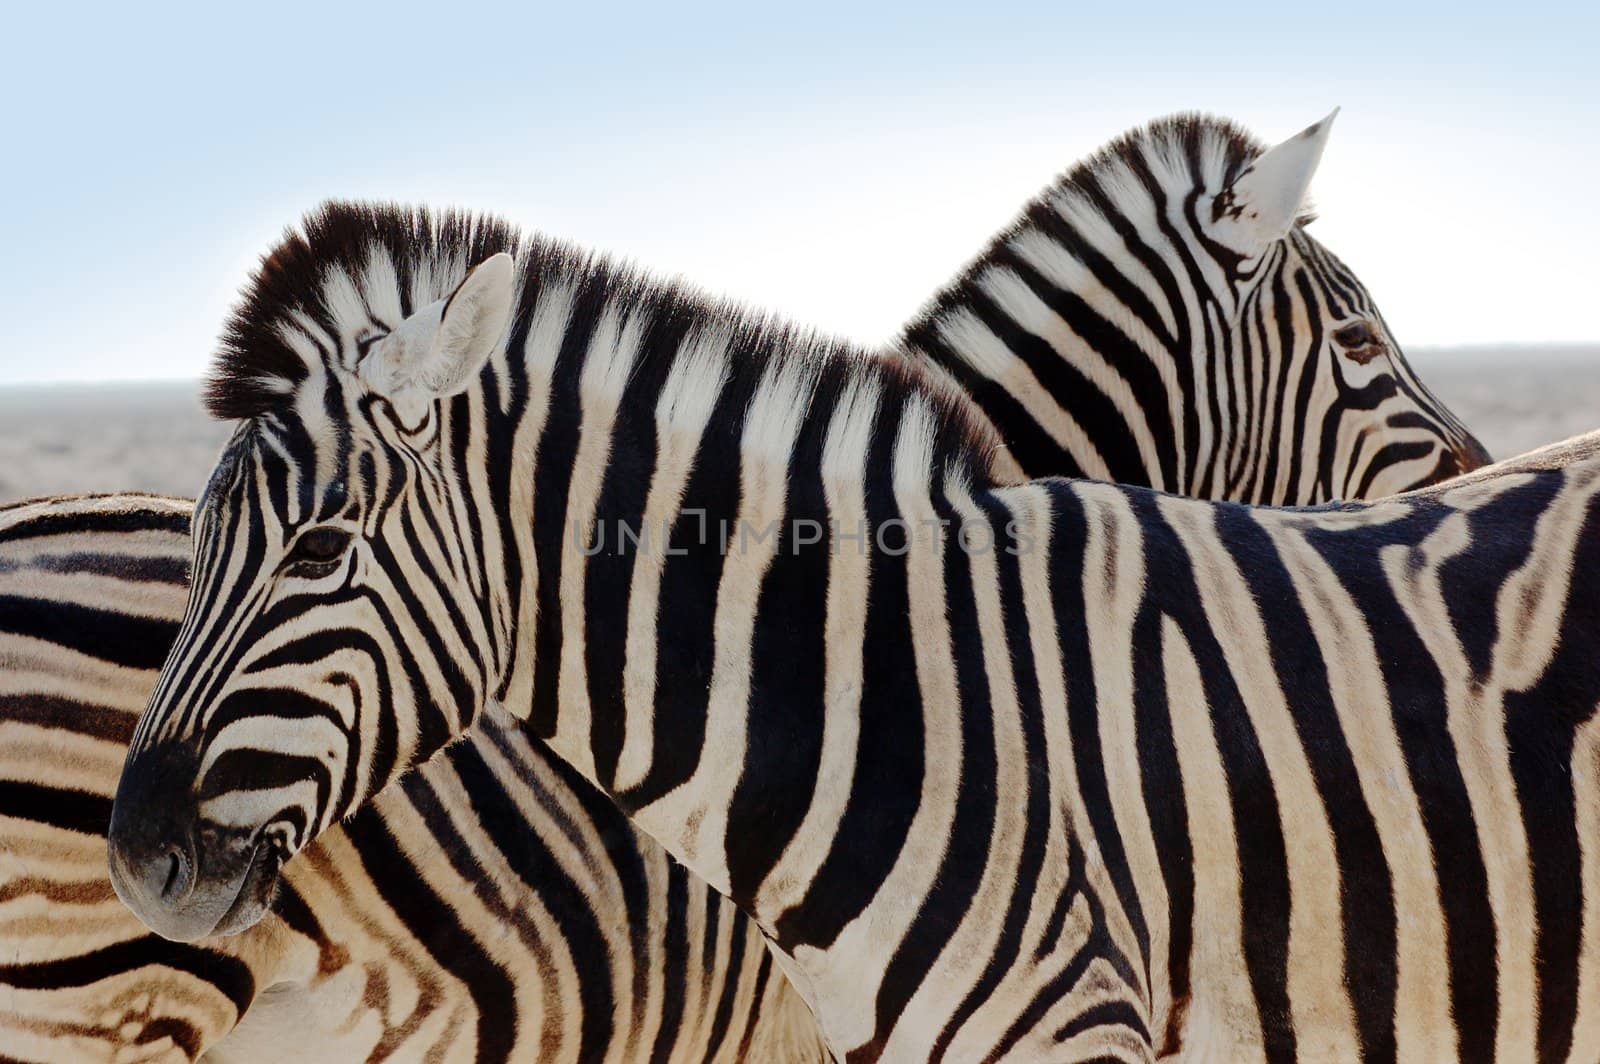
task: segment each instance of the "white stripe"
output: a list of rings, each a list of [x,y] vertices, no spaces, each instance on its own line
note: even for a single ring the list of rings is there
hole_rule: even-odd
[[[726,336],[701,332],[685,340],[658,399],[655,414],[658,456],[642,517],[642,544],[635,561],[630,587],[623,683],[626,721],[624,740],[617,764],[614,790],[625,791],[641,784],[647,776],[652,765],[659,595],[670,533],[679,511],[709,417],[727,381]]]
[[[754,910],[765,925],[772,928],[787,910],[799,904],[826,858],[848,802],[854,778],[860,721],[866,605],[870,590],[870,555],[865,507],[863,480],[868,449],[879,412],[880,396],[876,383],[862,378],[852,382],[842,394],[825,437],[821,470],[825,500],[833,527],[825,620],[824,720],[818,771],[804,818],[757,894]]]
[[[775,359],[765,373],[750,404],[741,443],[740,506],[716,594],[713,663],[704,742],[697,768],[689,781],[639,812],[636,821],[694,869],[712,888],[726,895],[730,888],[725,844],[728,814],[745,762],[754,629],[762,580],[776,552],[779,527],[785,516],[789,459],[810,401],[813,382],[798,359]]]
[[[560,592],[562,650],[559,668],[557,729],[550,743],[591,781],[596,776],[590,742],[591,714],[586,678],[585,599],[583,592],[586,567],[585,547],[591,542],[596,511],[605,476],[622,393],[637,354],[644,324],[642,313],[629,315],[625,324],[614,306],[603,312],[590,341],[580,380],[581,432],[568,489],[567,523],[561,531]]]

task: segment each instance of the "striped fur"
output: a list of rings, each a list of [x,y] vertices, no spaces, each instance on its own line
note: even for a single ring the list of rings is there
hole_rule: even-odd
[[[635,831],[589,786],[549,758],[502,714],[490,713],[471,737],[428,763],[345,825],[337,825],[290,866],[273,915],[244,934],[194,945],[167,942],[147,932],[115,897],[107,879],[104,839],[114,785],[137,717],[180,619],[190,558],[188,502],[125,495],[38,502],[0,509],[0,939],[0,1059],[48,1062],[131,1060],[307,1061],[740,1060],[816,1060],[825,1057],[809,1012],[774,967],[754,925]]]
[[[1160,120],[1121,138],[1056,181],[907,327],[902,343],[954,377],[989,417],[1028,476],[1083,476],[1149,486],[1202,498],[1292,504],[1378,497],[1433,483],[1488,462],[1486,451],[1417,379],[1362,283],[1294,217],[1259,241],[1239,240],[1225,204],[1262,156],[1261,144],[1227,121],[1192,115]],[[1275,155],[1327,130],[1322,123],[1272,151]]]
[[[256,414],[239,428],[198,509],[196,577],[183,630],[133,742],[111,822],[114,880],[142,917],[176,935],[250,922],[280,862],[499,700],[776,941],[833,1049],[850,1059],[1210,1056],[1594,1057],[1591,928],[1587,722],[1600,696],[1585,595],[1589,511],[1600,475],[1594,440],[1534,471],[1511,468],[1381,504],[1300,511],[1208,503],[1086,481],[996,482],[993,440],[948,389],[905,368],[755,320],[556,247],[467,220],[335,208],[275,255],[239,321],[302,353],[298,376],[251,377]],[[508,336],[492,316],[495,259],[451,287],[495,246],[517,246],[521,271]],[[312,264],[316,281],[288,310],[273,287]],[[269,370],[265,350],[237,351],[225,369],[236,379]],[[351,538],[331,553],[304,547],[328,530]],[[369,357],[385,365],[383,392],[362,369]],[[464,392],[440,402],[410,380]],[[464,355],[483,350],[484,371],[462,373]]]
[[[1147,166],[1165,182],[1181,181],[1184,175],[1165,160],[1188,157],[1192,174],[1217,175],[1216,165],[1198,166],[1194,154],[1215,154],[1230,181],[1260,149],[1238,130],[1215,120],[1186,119],[1159,123],[1119,143],[1092,163],[1075,170],[1060,181],[952,287],[907,331],[940,361],[950,366],[985,399],[984,405],[1031,467],[1038,461],[1054,462],[1069,473],[1096,466],[1065,450],[1035,448],[1037,429],[1017,420],[1017,403],[1023,403],[1048,434],[1062,417],[1038,412],[1081,395],[1129,392],[1128,382],[1149,378],[1126,368],[1146,358],[1136,330],[1120,331],[1111,322],[1119,319],[1095,302],[1120,287],[1106,283],[1103,240],[1093,255],[1072,249],[1090,246],[1072,232],[1072,222],[1052,221],[1052,210],[1069,220],[1105,201],[1093,193],[1105,172],[1117,166]],[[1311,270],[1309,289],[1303,267],[1289,264],[1326,255],[1298,227],[1285,239],[1274,270],[1282,279],[1254,284],[1255,314],[1248,320],[1229,323],[1244,339],[1225,329],[1189,328],[1191,336],[1210,335],[1211,345],[1196,348],[1197,368],[1193,378],[1220,394],[1215,365],[1207,367],[1201,357],[1216,351],[1234,361],[1233,372],[1264,381],[1280,372],[1278,362],[1304,368],[1305,326],[1323,316],[1356,313],[1377,321],[1363,290],[1336,262]],[[1304,445],[1288,436],[1278,446],[1266,442],[1268,433],[1254,433],[1250,440],[1267,452],[1306,450],[1306,469],[1321,464],[1314,481],[1295,475],[1268,478],[1285,501],[1314,497],[1333,481],[1374,491],[1390,484],[1383,474],[1357,479],[1360,454],[1342,453],[1337,460],[1351,464],[1343,474],[1326,469],[1330,453],[1317,450],[1315,435]],[[1123,422],[1078,412],[1077,421],[1096,430],[1088,454],[1124,452],[1123,435],[1136,435],[1135,418]],[[1140,298],[1155,306],[1177,285],[1190,285],[1196,271],[1175,266]],[[1156,213],[1153,202],[1123,199],[1117,207],[1140,229],[1159,230],[1144,217]],[[1207,251],[1195,229],[1190,243],[1152,241],[1153,245],[1191,265],[1195,254]],[[1149,468],[1121,467],[1121,474],[1135,483],[1165,483],[1173,470],[1153,461]],[[995,381],[980,381],[962,370],[997,365],[1010,358],[1033,367],[1024,373],[1002,372]],[[16,1015],[21,1018],[57,1009],[62,990],[32,998]],[[1172,320],[1215,298],[1191,294],[1164,307],[1161,314]],[[1417,406],[1443,427],[1446,439],[1454,422],[1423,395]],[[59,683],[83,662],[76,659],[43,667],[41,671]],[[1015,397],[994,385],[1027,379],[1033,392]],[[1040,313],[1046,305],[1073,328],[1041,326]],[[1191,477],[1195,487],[1236,490],[1219,477]],[[1322,378],[1335,380],[1340,363],[1330,358],[1319,365]],[[1200,403],[1182,398],[1171,407],[1181,419]],[[1298,309],[1303,291],[1310,291],[1315,314]],[[1030,299],[1038,303],[1029,312],[1006,318],[1006,308],[1026,307]],[[1123,283],[1152,276],[1141,267],[1129,270]],[[1277,389],[1280,396],[1294,399],[1302,390],[1292,384]],[[1026,283],[1033,295],[1005,291],[1007,284]],[[1400,440],[1408,429],[1386,426],[1379,431]],[[1173,203],[1184,199],[1176,185],[1164,190]],[[1083,324],[1089,307],[1097,315],[1093,332]],[[1140,459],[1154,454],[1146,439],[1136,450]],[[1242,349],[1251,351],[1253,365],[1238,366]],[[1039,364],[1044,350],[1062,365]],[[294,1002],[293,994],[274,993],[270,1000]],[[36,923],[33,931],[46,935],[56,926]],[[1396,349],[1397,379],[1407,373]],[[1141,410],[1142,425],[1154,423],[1150,410]],[[625,755],[637,762],[640,752],[637,745]],[[1126,184],[1111,180],[1108,188],[1125,191]],[[99,517],[91,504],[85,515]],[[1289,462],[1273,458],[1283,470]],[[40,776],[36,764],[28,772]]]

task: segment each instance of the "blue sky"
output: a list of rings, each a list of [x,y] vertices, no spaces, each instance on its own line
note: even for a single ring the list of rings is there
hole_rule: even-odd
[[[188,377],[203,371],[224,312],[257,256],[302,211],[327,196],[379,197],[486,209],[869,342],[886,337],[1052,174],[1124,129],[1176,109],[1227,113],[1270,140],[1288,136],[1338,105],[1344,108],[1313,191],[1322,215],[1314,231],[1365,279],[1403,344],[1597,340],[1592,247],[1600,242],[1600,77],[1593,61],[1600,6],[1328,4],[1010,4],[969,2],[872,8],[824,1],[769,11],[754,5],[386,5],[362,9],[274,3],[240,15],[212,5],[13,11],[0,50],[0,188],[14,213],[0,251],[0,382]]]

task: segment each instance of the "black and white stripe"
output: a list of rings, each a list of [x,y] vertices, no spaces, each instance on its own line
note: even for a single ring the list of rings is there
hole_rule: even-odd
[[[977,390],[988,413],[1007,433],[1024,464],[1036,468],[1039,461],[1060,463],[1059,471],[1078,472],[1086,466],[1073,452],[1035,447],[1036,433],[1052,433],[1061,416],[1048,413],[1049,405],[1077,395],[1126,391],[1126,382],[1147,379],[1149,371],[1133,372],[1128,368],[1147,358],[1132,330],[1120,332],[1103,319],[1096,319],[1098,348],[1084,341],[1089,334],[1081,318],[1071,318],[1073,330],[1040,325],[1040,306],[988,331],[973,326],[972,321],[995,323],[1004,313],[1003,307],[1024,305],[1015,292],[1008,296],[1003,291],[1016,274],[1025,274],[1038,299],[1068,320],[1064,307],[1091,307],[1099,294],[1124,288],[1104,283],[1110,261],[1102,247],[1089,254],[1071,252],[1071,247],[1083,245],[1083,239],[1058,239],[1063,233],[1072,236],[1061,221],[1047,221],[1054,202],[1063,218],[1083,209],[1083,190],[1094,188],[1097,174],[1141,154],[1147,166],[1152,159],[1161,164],[1166,146],[1184,144],[1196,190],[1204,191],[1205,168],[1195,166],[1193,156],[1203,141],[1207,151],[1232,160],[1224,166],[1230,182],[1240,167],[1237,159],[1252,156],[1259,150],[1244,136],[1224,123],[1206,120],[1160,123],[1127,139],[1096,161],[1072,172],[1026,212],[1024,218],[998,242],[907,331],[912,338],[927,337],[921,343]],[[1264,381],[1281,372],[1277,366],[1294,362],[1292,355],[1307,343],[1294,328],[1302,316],[1295,310],[1301,291],[1308,287],[1302,277],[1292,291],[1257,282],[1248,297],[1259,304],[1251,322],[1240,318],[1221,327],[1189,330],[1192,338],[1204,331],[1212,346],[1195,349],[1196,368],[1194,376],[1182,379],[1191,386],[1200,381],[1213,393],[1219,390],[1211,380],[1216,367],[1207,368],[1206,357],[1222,366],[1232,359],[1231,372],[1246,374],[1246,379]],[[86,659],[78,658],[91,634],[106,643],[151,651],[152,647],[170,640],[170,633],[157,637],[145,630],[150,626],[124,611],[107,609],[100,625],[86,627],[75,650],[55,649],[67,657],[38,667],[56,685],[81,680]],[[106,558],[80,545],[88,526],[107,520],[106,505],[116,509],[122,502],[84,503],[77,528],[62,512],[55,515],[61,523],[54,544],[63,548],[78,536],[74,565],[93,567],[105,565]],[[1336,315],[1358,309],[1370,316],[1369,306],[1359,285],[1334,263],[1332,277],[1326,284],[1320,277],[1309,286]],[[971,377],[972,368],[999,365],[1014,352],[997,349],[997,339],[1003,336],[1017,348],[1013,357],[1032,366],[1028,394],[1015,396],[994,389],[996,381],[1013,381],[1010,371],[998,374],[995,381]],[[16,616],[29,618],[29,624],[45,623],[69,608],[67,602],[55,600],[38,585],[38,571],[29,571],[23,585],[28,612]],[[1308,464],[1321,463],[1317,481],[1309,482],[1298,476],[1272,479],[1286,501],[1295,501],[1297,494],[1309,489],[1312,498],[1329,476],[1329,455],[1307,444]],[[1193,249],[1171,242],[1157,245],[1175,262],[1148,302],[1157,303],[1179,278],[1193,278]],[[1088,440],[1088,454],[1117,453],[1126,446],[1115,420],[1096,420],[1079,415],[1079,422],[1098,431],[1100,438]],[[13,1012],[18,1024],[31,1017],[60,1013],[62,995],[71,993],[67,987],[50,986]],[[273,1031],[273,1024],[261,1017],[277,1014],[275,1008],[294,1016],[302,1006],[295,993],[279,990],[265,1000],[277,1003],[274,1009],[258,1003],[246,1028]],[[1366,491],[1385,486],[1383,479],[1369,476],[1357,483],[1362,455],[1341,452],[1337,460],[1348,464],[1342,476],[1334,474],[1331,479]],[[1125,465],[1119,472],[1128,480],[1139,483],[1166,483],[1173,478],[1172,470],[1153,460],[1148,468]],[[73,910],[32,912],[32,933],[49,937],[58,935],[61,919],[73,920]],[[1080,270],[1059,268],[1029,275],[1022,262],[1050,263],[1073,253],[1091,265]],[[1277,460],[1277,452],[1290,453],[1302,445],[1287,437],[1281,447],[1267,442],[1260,432],[1250,438],[1253,444],[1264,449],[1268,457],[1256,459],[1261,466]],[[61,1053],[61,1044],[54,1036],[69,1027],[78,1032],[72,1036],[94,1040],[85,1034],[93,1025],[56,1025],[48,1042],[54,1055]],[[31,707],[35,724],[39,721],[40,692],[27,689],[9,705]],[[52,774],[38,761],[28,764],[29,786],[47,786]],[[75,572],[62,585],[68,598],[83,593],[85,572]],[[126,686],[98,688],[98,697],[133,700],[133,690]],[[1282,242],[1308,244],[1312,252],[1301,257],[1314,260],[1320,252],[1297,227]],[[118,548],[124,549],[155,533],[153,529],[129,529]],[[100,979],[93,984],[98,989],[116,970],[104,952],[98,954]],[[1148,262],[1150,248],[1128,245],[1129,262]],[[1199,403],[1190,398],[1181,398],[1173,408],[1180,420]],[[1156,166],[1163,182],[1183,181],[1184,175],[1170,167]],[[1150,277],[1142,264],[1131,270],[1124,265],[1117,268],[1129,274],[1122,286],[1139,277]],[[93,859],[87,870],[80,868],[71,873],[92,880],[98,878],[98,859]],[[1202,300],[1191,295],[1181,302],[1187,307],[1224,302],[1213,296]],[[209,1045],[212,1036],[198,1029],[184,1044]],[[110,602],[109,590],[126,595],[128,587],[97,587],[102,603]],[[1196,480],[1198,491],[1223,486],[1220,479]],[[43,980],[38,963],[25,964],[28,979]],[[1333,376],[1339,364],[1330,359],[1320,367],[1324,376]],[[169,599],[177,582],[175,578],[166,585],[142,583],[137,587],[164,587]],[[623,757],[637,766],[640,751],[637,743]],[[1391,427],[1376,429],[1379,434],[1398,438],[1404,430]],[[296,1027],[322,1039],[323,1032],[300,1021]],[[1185,307],[1170,303],[1163,311],[1170,318]],[[159,563],[176,573],[177,558],[164,558]],[[242,1036],[236,1034],[227,1045],[237,1055]],[[1262,323],[1284,319],[1292,326],[1284,329]],[[41,890],[26,895],[29,904],[38,905]],[[15,812],[25,820],[32,806],[26,803]],[[1298,389],[1279,387],[1280,397],[1298,394]],[[1174,201],[1183,199],[1176,186],[1166,190]],[[102,706],[83,711],[103,720]],[[11,538],[13,552],[30,540]],[[373,891],[357,897],[364,904],[372,904]],[[1025,405],[1028,411],[1020,421],[1016,413],[1018,403]],[[1148,408],[1140,413],[1145,425],[1153,422]],[[1250,363],[1240,365],[1241,351],[1250,351]],[[113,1038],[147,1038],[124,1031]],[[1396,352],[1397,376],[1406,371]],[[28,874],[17,873],[23,880],[38,874],[32,865]],[[237,1013],[232,1003],[217,1016]],[[1151,213],[1155,207],[1141,203],[1137,209]],[[543,760],[533,756],[534,769],[542,769]],[[404,1043],[402,1049],[416,1049],[414,1039]],[[1445,414],[1439,420],[1445,427],[1453,424]],[[1039,427],[1026,424],[1031,417],[1039,418]],[[22,793],[31,801],[35,793],[25,789]],[[1257,338],[1244,337],[1253,326]],[[1133,215],[1124,199],[1121,210]],[[54,505],[59,512],[68,508],[64,503]],[[1146,446],[1139,455],[1152,454]],[[400,878],[410,881],[416,872]],[[108,897],[102,885],[99,897]],[[1429,409],[1427,400],[1418,408]],[[1040,354],[1048,356],[1040,366]],[[171,611],[170,600],[162,608]],[[1103,197],[1092,201],[1103,205]],[[36,644],[33,651],[44,653]]]
[[[258,841],[276,829],[291,851],[500,701],[775,940],[833,1049],[846,1057],[1253,1055],[1592,1055],[1587,948],[1569,928],[1590,926],[1584,762],[1600,670],[1563,649],[1587,644],[1580,555],[1600,462],[1583,452],[1371,506],[1257,510],[1084,481],[1001,482],[995,441],[958,394],[905,363],[876,360],[470,218],[333,206],[274,254],[239,317],[214,406],[246,417],[199,508],[196,578],[184,629],[133,744],[112,820],[113,878],[142,917],[179,936],[252,919],[277,860]],[[154,875],[174,853],[182,864],[176,889]],[[160,837],[145,826],[152,815],[193,834]],[[618,526],[659,546],[618,548]]]
[[[188,580],[190,505],[184,500],[116,496],[39,501],[0,509],[0,940],[0,1059],[56,1063],[117,1059],[298,1060],[819,1060],[825,1057],[813,1019],[775,967],[754,925],[631,827],[593,788],[542,752],[505,714],[489,713],[478,729],[344,824],[335,825],[288,868],[271,917],[241,935],[188,946],[151,935],[116,898],[106,875],[105,837],[115,783],[137,715],[177,630]]]
[[[1308,232],[1299,204],[1331,126],[1330,119],[1268,151],[1236,126],[1214,118],[1181,115],[1129,133],[1055,182],[906,328],[902,343],[953,375],[991,419],[1028,476],[1083,476],[1154,487],[1197,497],[1264,503],[1302,504],[1394,494],[1476,468],[1489,459],[1481,446],[1417,379],[1360,280]],[[1254,200],[1262,206],[1241,224],[1240,214]]]

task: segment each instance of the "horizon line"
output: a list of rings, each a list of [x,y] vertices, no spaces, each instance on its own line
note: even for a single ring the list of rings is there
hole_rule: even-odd
[[[1570,355],[1583,353],[1600,356],[1600,339],[1575,341],[1476,341],[1457,343],[1417,343],[1404,345],[1403,350],[1408,358],[1419,354],[1428,359],[1451,355],[1480,356],[1501,354]],[[137,377],[85,377],[0,379],[0,390],[23,388],[154,386],[198,383],[204,379],[203,373],[184,375],[157,375]]]

